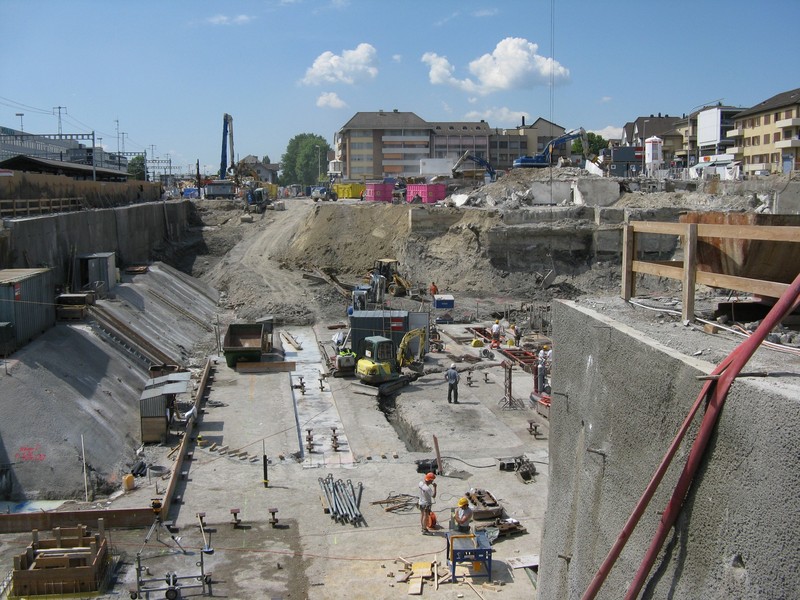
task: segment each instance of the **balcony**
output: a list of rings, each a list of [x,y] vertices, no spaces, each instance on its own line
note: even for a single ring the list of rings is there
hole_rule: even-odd
[[[430,137],[427,135],[385,135],[381,137],[381,141],[385,143],[388,142],[402,142],[425,143],[429,142]]]
[[[792,118],[788,119],[785,119],[777,121],[774,124],[776,128],[787,128],[800,126],[800,118]]]
[[[727,130],[726,137],[732,138],[736,137],[740,137],[744,135],[744,129],[740,127],[741,128],[733,128],[728,131]]]
[[[800,147],[800,139],[796,138],[791,139],[783,140],[774,143],[774,147],[777,149],[781,149],[794,148]]]
[[[740,155],[744,152],[744,148],[739,146],[732,146],[726,149],[728,154],[736,155]]]

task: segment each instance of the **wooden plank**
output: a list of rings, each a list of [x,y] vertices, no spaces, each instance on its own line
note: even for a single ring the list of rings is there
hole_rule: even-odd
[[[682,297],[683,302],[682,307],[682,317],[684,321],[694,321],[695,297],[695,289],[697,262],[697,248],[698,226],[695,222],[686,225],[686,234],[684,238],[684,255],[683,274]]]
[[[622,297],[626,302],[635,295],[635,280],[632,268],[633,261],[635,257],[635,245],[634,243],[635,237],[633,228],[629,225],[623,225],[623,245],[622,268]]]
[[[506,560],[507,564],[513,569],[532,567],[539,567],[540,556],[536,554],[512,557],[511,557]]]
[[[685,232],[685,225],[680,223],[656,222],[647,221],[647,222],[634,221],[629,223],[635,233],[652,233],[678,235],[683,235]]]
[[[422,595],[422,591],[423,581],[421,577],[416,577],[416,576],[409,579],[409,584],[408,595]]]
[[[672,278],[678,280],[682,280],[683,276],[683,270],[681,266],[668,266],[668,265],[636,260],[637,261],[633,261],[632,270],[635,272],[648,274],[656,276]],[[683,263],[675,263],[681,265]]]
[[[748,292],[774,298],[780,298],[785,292],[789,288],[789,284],[780,283],[734,276],[698,271],[696,275],[696,281],[701,284],[726,289]]]
[[[748,240],[758,240],[788,242],[795,242],[800,243],[800,227],[790,226],[729,225],[721,224],[706,224],[702,223],[698,225],[698,237],[734,238]]]
[[[296,370],[296,363],[293,361],[290,362],[284,361],[282,362],[238,362],[236,366],[237,372],[244,373],[278,372],[290,372]]]
[[[412,570],[415,577],[419,577],[428,578],[432,577],[432,563],[423,561],[421,562],[414,562],[412,565]]]

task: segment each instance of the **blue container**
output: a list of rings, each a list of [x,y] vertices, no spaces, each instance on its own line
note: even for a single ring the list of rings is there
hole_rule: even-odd
[[[434,309],[454,309],[454,298],[452,295],[442,294],[438,294],[433,296],[434,300]]]

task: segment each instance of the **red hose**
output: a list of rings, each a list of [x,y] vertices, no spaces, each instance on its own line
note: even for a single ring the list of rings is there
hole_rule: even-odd
[[[598,592],[655,492],[699,408],[710,393],[709,403],[697,436],[694,441],[682,473],[666,509],[661,517],[658,528],[626,595],[624,600],[634,600],[641,590],[669,531],[673,525],[714,429],[731,384],[773,328],[800,303],[800,275],[798,275],[753,334],[733,350],[718,366],[713,372],[720,379],[707,381],[637,504],[607,556],[581,599],[592,600]]]

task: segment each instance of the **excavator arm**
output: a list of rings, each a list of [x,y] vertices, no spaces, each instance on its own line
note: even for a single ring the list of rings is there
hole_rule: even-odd
[[[415,363],[420,363],[425,355],[426,335],[426,328],[416,328],[407,332],[399,344],[397,352],[397,363],[399,368],[408,367]],[[409,345],[416,338],[419,343],[419,348],[416,357],[412,356],[409,357]]]

